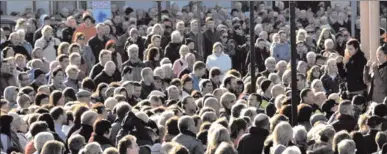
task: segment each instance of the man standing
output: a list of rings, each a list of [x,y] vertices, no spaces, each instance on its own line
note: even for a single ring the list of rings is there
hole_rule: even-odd
[[[206,23],[207,29],[203,34],[204,39],[203,41],[204,51],[203,55],[204,53],[203,59],[207,59],[208,56],[212,54],[212,52],[213,44],[217,41],[215,33],[215,23],[213,18],[209,17],[206,18]]]
[[[134,81],[140,81],[142,77],[141,76],[142,69],[145,67],[145,64],[140,60],[138,55],[139,51],[139,47],[135,44],[133,44],[129,46],[127,50],[129,59],[125,62],[122,65],[123,69],[125,66],[129,66],[132,68],[133,80]]]
[[[73,16],[68,16],[70,17],[67,17],[66,23],[67,27],[66,28],[62,30],[62,41],[69,43],[72,43],[72,40],[75,29],[77,26],[76,22]]]
[[[147,67],[143,69],[142,68],[141,75],[142,78],[141,83],[141,94],[140,98],[142,99],[146,99],[151,92],[156,89],[153,83],[154,79],[153,72],[151,68]]]
[[[367,60],[364,55],[364,54],[360,49],[360,44],[358,40],[354,39],[350,39],[347,43],[346,46],[346,50],[344,58],[342,57],[341,56],[337,58],[337,66],[339,71],[339,75],[344,79],[346,80],[346,83],[347,87],[350,97],[359,94],[364,94],[366,91],[367,86],[364,82],[363,77],[363,69],[367,62]]]
[[[190,154],[203,154],[204,152],[204,148],[202,143],[197,139],[196,138],[196,129],[194,120],[189,116],[181,116],[178,122],[178,128],[180,132],[177,136],[172,139],[172,141],[176,142],[184,146],[189,150]]]
[[[116,77],[115,75],[116,67],[115,63],[112,61],[108,61],[105,65],[103,71],[97,75],[94,79],[94,83],[97,85],[98,85],[103,82],[109,84],[112,82],[119,81],[120,81],[119,76]]]
[[[193,89],[199,91],[200,91],[199,84],[200,81],[203,75],[205,75],[206,71],[206,66],[203,62],[199,61],[195,63],[193,69],[194,67],[193,73],[190,73],[190,77],[191,77],[193,81],[192,80],[193,84]]]
[[[50,114],[52,117],[54,121],[55,125],[55,131],[64,142],[66,140],[66,136],[62,129],[62,127],[65,123],[67,120],[67,116],[65,110],[61,107],[57,107],[59,106],[52,108]]]
[[[109,40],[110,39],[106,36],[105,31],[104,29],[106,25],[104,24],[97,24],[96,28],[97,30],[97,34],[88,41],[88,44],[91,48],[93,52],[95,57],[98,57],[101,50],[104,49],[105,45]],[[99,62],[99,58],[96,62],[97,63]]]
[[[274,57],[275,58],[277,62],[281,60],[283,60],[287,62],[289,62],[291,57],[290,50],[290,45],[287,40],[287,35],[285,31],[281,30],[278,33],[278,34],[280,37],[280,41],[279,43],[275,43],[273,42],[271,49],[272,57]]]

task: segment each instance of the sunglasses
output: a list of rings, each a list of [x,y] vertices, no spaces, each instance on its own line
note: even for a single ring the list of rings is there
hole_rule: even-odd
[[[85,40],[85,37],[79,37],[78,40]]]
[[[307,32],[308,34],[315,33],[313,31],[309,31]]]
[[[222,38],[227,38],[229,36],[222,36]]]

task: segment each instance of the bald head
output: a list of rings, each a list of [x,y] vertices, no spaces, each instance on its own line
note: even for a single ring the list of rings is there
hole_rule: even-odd
[[[86,124],[92,126],[93,126],[94,123],[98,116],[98,114],[96,112],[92,111],[89,110],[82,114],[81,118],[81,122],[82,124]]]
[[[209,107],[214,109],[217,115],[219,115],[219,110],[221,106],[220,105],[217,99],[213,97],[209,97],[211,98],[206,99],[204,103],[204,107]]]
[[[114,62],[113,61],[109,61],[105,64],[104,68],[104,72],[108,74],[110,76],[112,76],[114,73],[116,69],[116,66]]]

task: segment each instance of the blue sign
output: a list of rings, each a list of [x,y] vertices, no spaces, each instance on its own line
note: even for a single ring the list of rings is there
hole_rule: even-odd
[[[108,19],[112,17],[111,6],[111,2],[109,1],[92,1],[92,10],[93,16],[96,21],[96,23],[101,23]]]

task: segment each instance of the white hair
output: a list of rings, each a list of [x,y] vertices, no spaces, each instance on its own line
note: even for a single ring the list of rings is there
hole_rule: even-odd
[[[129,52],[129,51],[133,50],[137,50],[138,52],[139,48],[138,45],[134,44],[131,44],[127,49],[128,54]]]
[[[47,132],[41,132],[37,134],[34,138],[34,146],[37,151],[40,151],[43,147],[46,142],[54,140],[54,136],[51,133]]]
[[[102,153],[102,149],[100,144],[96,142],[92,142],[85,145],[85,146],[79,153],[85,154],[89,154]]]
[[[308,52],[306,56],[307,57],[312,57],[310,56],[316,57],[316,54],[315,53],[311,51],[312,52]]]
[[[338,145],[338,153],[341,154],[353,154],[355,152],[356,146],[355,142],[353,140],[345,139],[341,141],[340,142]]]
[[[276,145],[281,144],[287,146],[289,142],[290,142],[292,138],[293,132],[291,125],[287,122],[280,122],[280,123],[276,125],[273,131],[273,145]]]
[[[150,122],[149,121],[149,118],[147,114],[143,112],[139,112],[135,113],[136,116],[137,117],[146,123]]]
[[[326,39],[324,43],[324,47],[325,46],[329,43],[333,43],[332,44],[334,43],[332,39]]]
[[[307,131],[305,127],[301,125],[297,125],[299,126],[295,126],[293,129],[293,140],[295,143],[296,144],[303,144],[307,143]]]
[[[267,63],[271,62],[269,61],[274,61],[275,62],[276,61],[274,57],[268,57],[265,61],[265,65],[267,65]]]
[[[301,153],[300,149],[296,146],[289,146],[291,147],[287,147],[282,153],[283,154],[301,154]]]
[[[111,97],[109,97],[104,101],[104,105],[108,108],[112,110],[114,109],[114,108],[118,103],[118,102],[115,98]]]
[[[178,39],[176,38],[180,39],[181,35],[180,32],[175,30],[175,31],[172,32],[171,36],[171,40]]]

